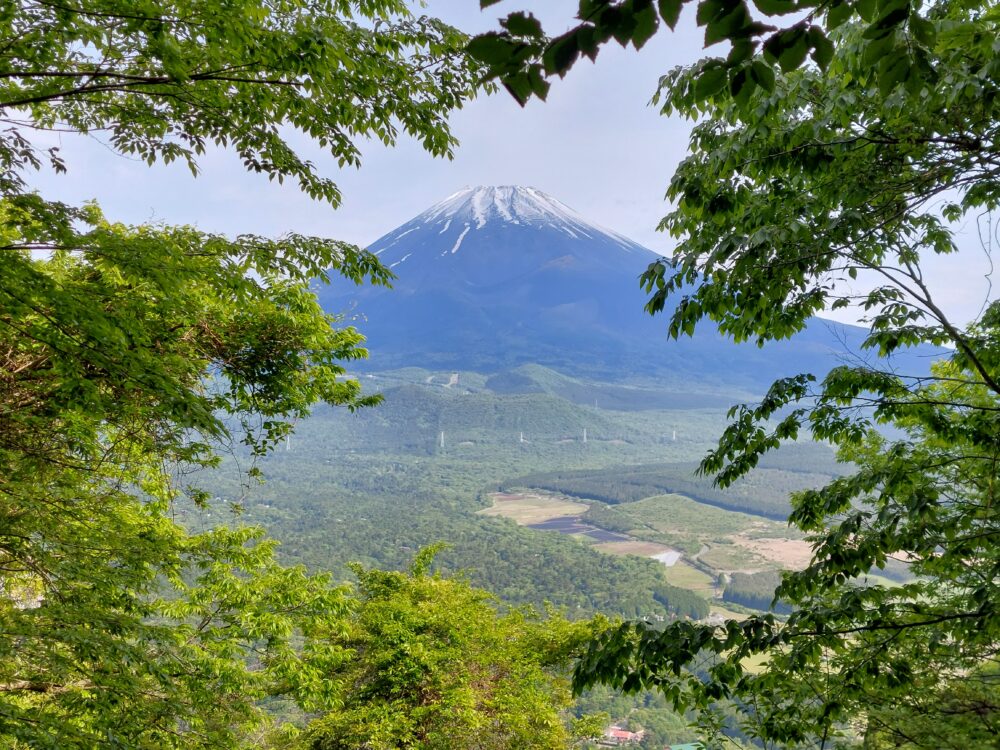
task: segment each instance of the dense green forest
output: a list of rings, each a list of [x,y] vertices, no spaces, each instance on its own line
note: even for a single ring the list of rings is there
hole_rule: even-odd
[[[484,492],[503,485],[502,477],[520,468],[562,464],[612,463],[638,450],[627,445],[553,444],[548,451],[510,441],[505,450],[486,444],[463,456],[462,449],[413,453],[394,442],[372,448],[373,435],[362,426],[353,437],[343,426],[378,419],[388,434],[404,432],[411,423],[409,410],[380,407],[355,416],[322,409],[301,425],[287,448],[257,462],[267,482],[248,486],[241,482],[236,457],[202,481],[218,499],[218,512],[225,515],[230,504],[238,501],[244,506],[239,520],[264,524],[282,544],[278,554],[282,559],[347,576],[350,562],[402,570],[416,549],[439,541],[448,542],[437,558],[442,570],[462,573],[472,583],[496,594],[504,601],[541,607],[546,601],[579,616],[599,611],[631,617],[668,613],[699,618],[709,612],[704,598],[665,582],[659,562],[637,556],[611,557],[574,538],[520,527],[508,520],[475,515],[485,505]],[[430,385],[413,386],[424,413],[437,426],[444,417],[426,406],[433,403],[450,409],[448,397],[438,397]],[[521,396],[489,396],[490,415],[520,413]],[[550,411],[574,408],[566,402],[546,395]],[[597,411],[597,419],[617,420],[620,413]]]
[[[792,610],[788,605],[779,601],[772,606],[776,590],[780,582],[780,575],[772,571],[755,573],[734,573],[730,576],[723,593],[723,599],[728,602],[733,602],[757,610],[771,610],[780,614],[786,614]]]

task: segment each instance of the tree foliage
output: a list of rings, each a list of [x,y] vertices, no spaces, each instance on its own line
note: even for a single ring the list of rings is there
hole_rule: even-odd
[[[1000,678],[995,667],[973,669],[959,680],[951,680],[943,683],[931,682],[898,697],[895,705],[880,707],[867,715],[866,750],[925,750],[937,749],[960,750],[969,747],[988,747],[1000,733]]]
[[[249,170],[295,180],[307,194],[337,204],[338,189],[290,146],[290,131],[301,131],[343,164],[358,164],[358,137],[375,137],[391,145],[402,128],[435,154],[448,155],[453,141],[443,118],[474,92],[475,72],[461,59],[462,35],[435,20],[413,17],[403,4],[387,0],[353,3],[328,1],[143,3],[97,0],[68,3],[26,0],[4,5],[0,18],[0,230],[0,744],[10,747],[234,747],[247,740],[264,719],[258,701],[271,694],[293,694],[305,701],[322,699],[321,675],[335,655],[324,649],[297,649],[291,636],[328,626],[345,612],[345,594],[326,577],[279,567],[257,529],[207,524],[193,515],[209,500],[189,472],[217,463],[217,452],[233,439],[246,441],[252,456],[265,453],[318,401],[355,408],[373,403],[345,373],[343,364],[364,355],[361,335],[323,314],[308,286],[332,273],[384,285],[391,276],[370,253],[341,242],[291,234],[278,239],[216,236],[185,227],[125,226],[107,220],[96,205],[67,206],[31,192],[30,172],[47,164],[65,170],[57,151],[38,148],[34,130],[74,131],[103,137],[113,150],[152,161],[185,160],[193,172],[208,146],[232,147]]]
[[[878,85],[886,89],[903,80],[932,83],[937,79],[930,61],[934,51],[936,30],[921,12],[922,3],[909,0],[752,0],[697,0],[580,0],[576,25],[557,37],[549,38],[533,14],[518,11],[501,20],[502,31],[480,34],[469,43],[469,53],[488,67],[490,78],[498,79],[523,106],[532,96],[545,100],[552,76],[564,77],[577,61],[584,57],[594,62],[602,46],[613,40],[624,47],[642,48],[663,25],[674,31],[686,4],[696,5],[696,23],[704,29],[704,46],[729,43],[726,57],[707,58],[692,79],[696,97],[703,101],[723,93],[746,101],[756,89],[773,92],[776,72],[789,72],[810,63],[825,71],[832,61],[839,29],[850,22],[863,28],[864,50]],[[792,23],[779,27],[766,22],[791,15]],[[479,0],[482,8],[496,4],[500,0]]]
[[[69,3],[40,0],[23,0],[7,4],[0,18],[0,37],[5,41],[0,63],[0,107],[14,126],[3,133],[2,145],[8,168],[28,161],[21,125],[104,134],[113,149],[151,162],[181,159],[196,173],[197,159],[210,144],[233,148],[248,169],[279,180],[294,179],[307,195],[339,203],[338,187],[297,154],[288,139],[288,128],[301,132],[344,166],[361,164],[356,137],[371,137],[392,145],[401,128],[436,155],[449,154],[454,142],[444,118],[469,95],[472,77],[461,52],[462,34],[433,18],[412,16],[398,0],[283,0],[263,6],[252,2],[220,3],[209,0],[164,3],[97,0]]]
[[[344,655],[343,662],[323,677],[333,686],[336,709],[311,724],[304,736],[311,750],[431,748],[565,748],[574,729],[561,714],[571,702],[568,664],[571,656],[604,625],[601,620],[571,624],[552,613],[544,622],[527,612],[515,610],[499,615],[489,595],[458,580],[431,575],[427,569],[435,548],[421,550],[408,573],[356,569],[360,598],[342,631],[331,635],[330,644]],[[593,722],[577,722],[577,727],[593,728]]]
[[[969,676],[994,669],[1000,646],[997,467],[1000,456],[1000,303],[986,299],[980,317],[966,328],[955,323],[931,293],[927,259],[955,252],[958,222],[989,222],[998,204],[999,13],[991,4],[941,3],[924,8],[916,25],[932,76],[885,78],[893,55],[873,55],[871,27],[851,21],[837,30],[835,52],[825,65],[790,68],[750,94],[723,92],[706,98],[700,87],[709,61],[664,76],[659,94],[665,110],[696,119],[689,155],[674,174],[669,193],[675,207],[662,226],[680,240],[673,260],[654,263],[643,278],[652,314],[667,311],[672,336],[688,335],[704,317],[737,341],[790,337],[822,309],[858,305],[871,327],[862,356],[821,378],[806,374],[777,382],[759,404],[736,407],[718,446],[701,464],[725,486],[756,466],[762,454],[803,432],[834,444],[858,470],[823,487],[794,494],[791,522],[813,536],[814,559],[804,571],[786,574],[775,596],[797,607],[785,623],[765,614],[716,628],[677,622],[659,633],[633,622],[602,635],[575,672],[578,688],[602,681],[628,690],[656,687],[681,706],[706,708],[731,698],[745,705],[745,731],[773,744],[830,746],[837,734],[905,737],[909,713],[892,707],[918,705],[928,721],[954,727],[961,747],[995,731],[990,711],[963,710],[960,722],[949,711],[966,701]],[[887,356],[921,344],[946,345],[951,353],[928,372],[900,372]],[[896,587],[855,581],[895,560],[906,563],[916,578]],[[744,669],[746,657],[767,653],[767,668],[757,675]],[[991,705],[983,692],[967,705]],[[981,242],[988,254],[994,241],[986,231]]]

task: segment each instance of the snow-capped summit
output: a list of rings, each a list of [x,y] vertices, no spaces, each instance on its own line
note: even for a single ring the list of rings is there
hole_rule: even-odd
[[[417,218],[426,224],[444,227],[454,224],[476,231],[486,228],[488,224],[502,222],[518,225],[553,228],[572,238],[604,236],[627,250],[645,250],[626,237],[591,222],[560,201],[533,187],[515,186],[479,186],[464,188],[431,207]]]
[[[464,188],[444,199],[377,241],[371,247],[393,269],[415,257],[414,235],[429,234],[436,239],[418,251],[432,254],[431,244],[439,256],[455,255],[475,234],[491,235],[513,229],[558,233],[572,240],[587,240],[613,244],[620,251],[640,254],[649,262],[648,250],[618,233],[595,224],[558,200],[535,188],[518,186],[481,186]]]

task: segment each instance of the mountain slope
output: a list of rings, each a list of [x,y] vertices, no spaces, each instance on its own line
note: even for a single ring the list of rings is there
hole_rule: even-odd
[[[838,356],[857,349],[863,330],[817,320],[793,340],[764,347],[736,346],[706,327],[693,338],[670,342],[665,335],[666,319],[647,316],[637,278],[657,255],[621,235],[594,224],[550,196],[529,187],[479,187],[460,190],[376,241],[370,248],[399,276],[392,290],[335,286],[321,290],[321,302],[329,312],[345,314],[367,337],[374,369],[414,365],[437,369],[460,368],[492,373],[534,361],[573,374],[621,379],[642,375],[668,377],[702,387],[737,385],[756,389],[779,376],[804,371],[826,372]]]

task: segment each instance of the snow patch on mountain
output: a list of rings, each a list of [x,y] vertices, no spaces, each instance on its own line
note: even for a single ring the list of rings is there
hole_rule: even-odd
[[[450,251],[451,255],[457,252],[463,241],[471,228],[469,224],[466,224],[465,227],[455,242],[453,246]]]
[[[374,253],[376,256],[380,255],[387,250],[398,243],[403,237],[415,231],[421,227],[417,226],[396,234],[395,232],[387,236],[387,238],[392,238],[392,241],[382,247]]]

